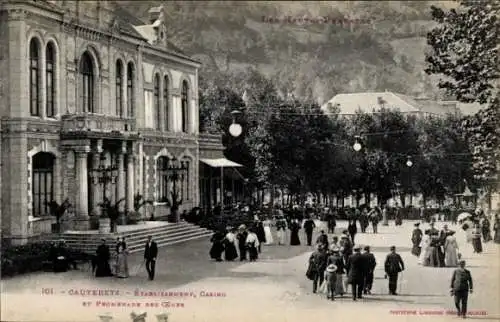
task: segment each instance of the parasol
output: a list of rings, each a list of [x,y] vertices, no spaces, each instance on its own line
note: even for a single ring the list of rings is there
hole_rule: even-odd
[[[460,213],[457,218],[457,221],[462,221],[470,217],[472,217],[472,214],[465,212],[461,213]]]

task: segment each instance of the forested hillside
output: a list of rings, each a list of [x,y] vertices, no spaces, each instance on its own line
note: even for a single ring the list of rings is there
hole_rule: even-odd
[[[430,4],[451,7],[455,2],[417,1],[350,1],[326,2],[310,1],[306,2],[200,1],[187,2],[179,1],[124,1],[126,8],[147,22],[147,10],[153,6],[163,5],[166,11],[168,36],[172,42],[189,54],[203,62],[203,68],[200,75],[206,81],[234,83],[240,72],[249,68],[254,68],[274,80],[282,93],[294,93],[295,97],[312,98],[320,104],[339,92],[376,91],[388,90],[413,95],[439,96],[435,80],[425,74],[423,70],[426,45],[426,33],[433,25],[430,16]],[[344,25],[338,23],[322,24],[312,24],[268,23],[265,19],[285,16],[300,17],[304,16],[311,17],[326,16],[332,19],[361,19],[369,23]]]

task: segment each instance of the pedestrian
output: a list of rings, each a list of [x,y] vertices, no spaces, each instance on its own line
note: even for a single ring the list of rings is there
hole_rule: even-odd
[[[278,216],[277,220],[276,221],[276,226],[278,238],[278,245],[285,245],[287,223],[283,216]]]
[[[451,294],[454,296],[454,300],[457,311],[457,315],[463,317],[461,318],[466,318],[467,310],[468,294],[473,292],[473,283],[470,271],[464,268],[466,263],[464,260],[460,260],[459,264],[459,268],[455,269],[452,276],[451,283]]]
[[[371,221],[372,225],[373,232],[374,234],[378,233],[378,224],[380,220],[381,214],[381,210],[377,207],[376,207],[369,212],[369,217]]]
[[[317,293],[317,287],[323,283],[324,278],[324,274],[327,264],[328,255],[325,248],[322,244],[317,244],[317,250],[312,253],[309,259],[309,264],[312,265],[312,269],[314,274],[313,285],[313,293]]]
[[[396,253],[396,247],[391,245],[390,250],[390,254],[387,255],[384,266],[386,275],[389,279],[389,294],[394,295],[398,295],[396,291],[397,290],[398,274],[405,269],[404,263],[400,255]]]
[[[310,246],[312,245],[312,236],[314,229],[316,226],[313,219],[310,217],[308,217],[304,223],[304,228],[306,235],[307,245]]]
[[[488,242],[492,239],[490,229],[491,231],[491,226],[490,222],[488,218],[484,217],[481,223],[481,229],[484,243]]]
[[[328,233],[332,233],[333,234],[335,233],[336,221],[335,214],[333,213],[329,213],[328,218]]]
[[[237,235],[239,253],[240,257],[240,261],[245,261],[247,258],[246,254],[247,252],[246,245],[246,241],[248,234],[246,228],[247,227],[243,224],[239,226],[239,231]]]
[[[328,249],[329,244],[328,240],[328,237],[324,230],[321,230],[319,235],[316,241],[317,244],[323,244],[324,247],[327,251]]]
[[[335,298],[337,278],[337,271],[338,267],[333,264],[329,264],[326,269],[325,271],[325,275],[327,282],[327,299],[331,299],[333,301]]]
[[[291,232],[290,237],[290,245],[295,246],[301,245],[300,244],[300,240],[299,235],[300,225],[298,219],[293,219],[291,222],[290,226],[289,228]]]
[[[232,261],[238,257],[238,255],[236,245],[236,229],[232,228],[233,227],[228,227],[224,242],[225,256],[225,260],[228,261]]]
[[[259,219],[255,222],[254,227],[254,231],[256,234],[258,238],[259,243],[258,244],[258,252],[261,253],[262,249],[262,245],[267,241],[264,227],[263,222]]]
[[[254,228],[250,229],[246,240],[247,249],[249,254],[249,259],[252,263],[252,261],[256,261],[258,258],[258,248],[260,244],[257,234],[256,234]]]
[[[345,263],[339,248],[336,248],[332,249],[331,254],[328,258],[328,262],[327,263],[328,265],[332,264],[336,266],[337,267],[336,272],[336,277],[335,294],[342,296],[344,295],[343,276],[345,272]]]
[[[331,250],[338,249],[340,248],[338,243],[339,241],[338,242],[338,238],[337,236],[333,236],[332,238],[332,242],[329,247],[330,247]]]
[[[497,214],[496,216],[495,214],[494,227],[493,225],[494,233],[494,242],[498,244],[500,243],[500,219]]]
[[[419,257],[421,252],[421,248],[420,243],[421,245],[423,235],[422,231],[419,227],[419,223],[415,223],[415,229],[413,230],[411,240],[413,245],[411,253],[417,257]]]
[[[445,259],[444,259],[446,268],[447,267],[457,267],[458,263],[458,245],[453,231],[451,231],[446,238],[444,246]]]
[[[355,244],[355,235],[357,234],[357,230],[356,219],[349,220],[348,228],[348,232],[350,236],[351,240],[354,246]]]
[[[220,230],[215,232],[212,236],[210,241],[212,242],[212,246],[209,253],[211,258],[214,259],[219,262],[222,261],[222,255],[224,251],[224,247],[225,235],[221,228]]]
[[[111,268],[109,263],[110,257],[110,252],[109,248],[106,244],[106,241],[103,237],[101,240],[101,245],[99,245],[96,251],[96,263],[95,276],[98,277],[107,277],[112,276]]]
[[[481,231],[479,225],[480,224],[475,224],[473,229],[472,230],[472,243],[474,251],[474,253],[482,253],[482,252]]]
[[[351,284],[353,301],[355,301],[362,298],[362,295],[364,287],[363,285],[367,269],[365,259],[360,252],[361,248],[358,246],[354,247],[354,252],[349,258],[347,264],[348,279],[348,283]]]
[[[150,280],[154,280],[155,274],[155,268],[158,251],[157,245],[155,241],[153,241],[151,234],[149,237],[148,235],[148,240],[145,246],[145,250],[144,255],[146,269],[148,273],[149,279]]]
[[[364,294],[371,294],[371,290],[373,285],[374,275],[374,270],[376,266],[376,260],[374,255],[370,251],[370,247],[365,245],[364,249],[364,253],[362,255],[365,259],[365,263],[367,271],[366,272],[364,284]]]

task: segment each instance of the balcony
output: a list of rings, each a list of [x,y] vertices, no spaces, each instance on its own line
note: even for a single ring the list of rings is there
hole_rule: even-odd
[[[112,116],[99,114],[92,114],[69,114],[61,116],[61,133],[70,136],[85,133],[92,136],[128,136],[136,134],[135,131],[135,119],[125,118],[121,118],[116,116]]]

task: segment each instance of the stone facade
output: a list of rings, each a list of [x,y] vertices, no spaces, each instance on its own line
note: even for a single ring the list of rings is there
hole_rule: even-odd
[[[55,220],[47,211],[49,199],[61,202],[67,198],[73,206],[68,216],[68,227],[74,229],[87,229],[89,224],[89,217],[99,211],[98,205],[105,197],[113,201],[124,200],[122,211],[133,211],[134,196],[138,194],[155,201],[154,216],[166,215],[169,211],[164,197],[170,195],[172,181],[160,188],[159,158],[176,159],[188,169],[177,185],[183,189],[183,203],[181,211],[198,205],[200,199],[198,185],[200,146],[198,128],[198,63],[180,51],[165,38],[165,27],[161,8],[152,9],[149,24],[138,20],[111,1],[7,1],[0,3],[0,105],[1,121],[2,235],[15,243],[24,243],[32,236],[49,232]],[[105,185],[94,170],[108,166],[115,167],[113,180]]]

